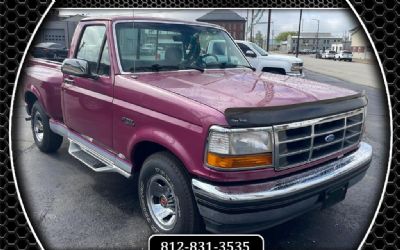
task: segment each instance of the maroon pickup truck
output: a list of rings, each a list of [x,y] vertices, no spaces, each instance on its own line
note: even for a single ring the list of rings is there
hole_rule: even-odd
[[[25,102],[31,121],[35,143],[41,151],[48,153],[56,151],[65,137],[69,142],[69,153],[95,172],[116,172],[137,181],[141,209],[152,230],[157,233],[193,233],[205,228],[212,232],[247,232],[260,230],[281,223],[312,209],[323,208],[345,199],[347,189],[363,177],[371,161],[372,148],[362,141],[367,101],[365,94],[341,88],[298,78],[255,72],[229,34],[221,27],[210,24],[138,17],[108,17],[82,19],[75,32],[68,57],[62,64],[38,59],[30,59],[24,72]],[[210,41],[225,41],[220,45],[208,50]]]

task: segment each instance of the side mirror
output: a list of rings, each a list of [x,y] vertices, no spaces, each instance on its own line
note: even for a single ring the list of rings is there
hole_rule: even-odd
[[[248,57],[250,57],[255,58],[256,56],[255,52],[251,51],[253,50],[248,50],[245,52],[245,56]]]
[[[74,59],[65,59],[62,64],[61,69],[62,73],[80,77],[92,77],[89,67],[89,63],[85,60],[79,59]]]

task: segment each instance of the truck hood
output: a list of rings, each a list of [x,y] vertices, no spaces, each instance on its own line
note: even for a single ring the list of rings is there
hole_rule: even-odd
[[[317,82],[304,79],[266,73],[255,73],[248,69],[234,69],[230,70],[206,70],[205,72],[191,71],[160,72],[153,74],[138,74],[136,80],[174,93],[185,97],[213,108],[221,112],[225,112],[228,108],[253,108],[282,106],[306,103],[315,102],[349,96],[357,94],[357,92]],[[125,77],[130,78],[127,74]]]
[[[303,61],[302,59],[294,57],[294,56],[279,55],[275,54],[268,54],[268,56],[261,56],[260,58],[264,60],[271,60],[280,61],[284,61],[292,63],[302,63]]]

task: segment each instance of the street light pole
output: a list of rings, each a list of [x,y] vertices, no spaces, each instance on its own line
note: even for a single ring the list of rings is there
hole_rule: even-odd
[[[267,45],[266,49],[268,53],[269,50],[269,45],[270,37],[270,33],[271,17],[271,9],[269,9],[268,12],[268,19],[267,34]]]
[[[316,51],[317,49],[316,58],[317,58],[318,51],[319,47],[319,28],[320,20],[318,19],[313,19],[311,20],[317,21],[317,27],[316,42]]]
[[[298,28],[297,42],[296,47],[296,57],[298,57],[299,51],[299,46],[301,31],[302,15],[302,9],[300,9],[299,25]]]
[[[250,41],[253,42],[253,35],[254,19],[254,9],[252,9],[251,12],[251,17],[250,32]]]

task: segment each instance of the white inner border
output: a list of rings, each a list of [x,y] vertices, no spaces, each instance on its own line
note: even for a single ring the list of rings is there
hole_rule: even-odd
[[[11,164],[11,168],[19,202],[27,221],[29,227],[40,248],[44,249],[42,244],[35,232],[30,221],[21,198],[14,167],[11,134],[15,96],[21,70],[23,65],[29,48],[36,34],[44,19],[55,2],[55,0],[52,0],[31,35],[24,53],[20,62],[15,81],[11,100],[9,124],[9,148]],[[372,40],[370,35],[360,17],[350,2],[346,0],[349,7],[357,18],[364,31],[367,36],[375,54],[384,82],[388,103],[388,109],[390,121],[389,123],[390,127],[390,146],[389,150],[387,171],[381,196],[374,215],[369,227],[365,235],[358,248],[360,250],[372,228],[382,203],[386,189],[391,166],[393,145],[393,125],[392,121],[393,119],[391,110],[392,108],[388,89],[388,85],[381,61],[378,55],[375,45]],[[288,9],[292,10],[301,8],[218,8],[221,9]],[[61,8],[64,9],[102,9],[104,10],[108,9],[112,10],[125,9],[130,9],[128,8]],[[303,10],[316,9],[321,9],[325,10],[334,9],[348,9],[346,8],[302,8]],[[182,8],[155,8],[158,9],[171,10],[182,9]],[[185,8],[188,9],[216,9],[214,8]],[[153,10],[154,8],[139,8],[142,10]]]

